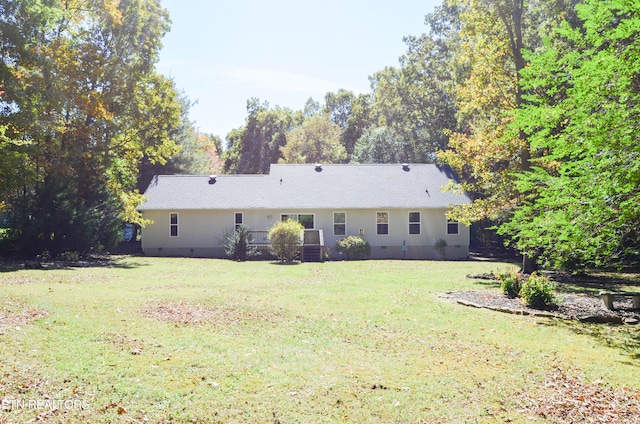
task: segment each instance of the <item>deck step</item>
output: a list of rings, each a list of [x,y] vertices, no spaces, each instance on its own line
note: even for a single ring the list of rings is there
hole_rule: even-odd
[[[322,246],[314,245],[306,245],[302,247],[302,262],[324,262],[323,254],[323,250]]]

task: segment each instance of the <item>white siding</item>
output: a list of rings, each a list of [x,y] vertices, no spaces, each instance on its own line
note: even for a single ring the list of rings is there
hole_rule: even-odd
[[[336,241],[343,236],[333,236],[333,209],[319,210],[281,210],[257,209],[235,210],[216,210],[144,211],[144,218],[154,220],[153,224],[142,230],[142,248],[147,255],[224,257],[223,243],[226,235],[234,231],[235,213],[243,212],[243,223],[251,230],[267,230],[280,219],[281,213],[310,213],[315,215],[315,228],[324,230],[325,245],[333,252]],[[389,212],[389,235],[376,235],[376,212],[383,209],[339,210],[346,213],[346,235],[359,235],[361,229],[365,231],[363,237],[372,246],[372,258],[379,258],[440,259],[442,255],[432,247],[440,239],[446,240],[446,259],[459,259],[467,257],[469,242],[469,229],[460,223],[459,235],[447,235],[446,209],[384,209]],[[421,235],[409,235],[409,212],[421,212]],[[179,237],[170,237],[170,216],[172,212],[179,212]],[[407,251],[403,251],[403,241]]]

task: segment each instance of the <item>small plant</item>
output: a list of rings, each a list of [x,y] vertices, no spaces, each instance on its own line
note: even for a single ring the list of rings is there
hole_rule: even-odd
[[[225,252],[230,259],[237,261],[245,261],[251,257],[259,255],[260,253],[255,245],[251,245],[252,239],[247,227],[241,224],[234,232],[226,237],[224,244]]]
[[[285,220],[277,223],[269,230],[268,237],[271,244],[271,253],[283,263],[290,263],[295,261],[299,255],[301,242],[300,235],[304,228],[299,222],[291,220]]]
[[[329,261],[331,258],[331,248],[327,246],[326,246],[324,250],[324,259],[325,261]]]
[[[42,262],[47,262],[51,260],[52,256],[50,252],[46,249],[45,249],[37,256],[37,260],[38,260]]]
[[[521,274],[511,271],[506,271],[497,274],[496,277],[500,283],[501,289],[504,294],[510,297],[519,297],[522,283],[522,278]]]
[[[68,262],[76,262],[80,259],[80,254],[76,251],[65,251],[57,255],[57,259]]]
[[[371,253],[370,244],[360,236],[348,236],[337,241],[336,246],[336,251],[343,255],[346,260],[358,260],[367,259]]]
[[[542,309],[550,307],[556,303],[556,299],[555,294],[556,284],[546,277],[533,272],[527,280],[522,282],[519,294],[527,306],[529,306]]]
[[[90,252],[96,254],[103,254],[106,250],[105,246],[100,242],[97,242],[95,246],[93,246],[90,248]]]
[[[446,240],[442,239],[440,239],[435,242],[434,246],[434,250],[436,250],[439,254],[441,258],[445,259],[446,257],[446,250],[447,244]]]

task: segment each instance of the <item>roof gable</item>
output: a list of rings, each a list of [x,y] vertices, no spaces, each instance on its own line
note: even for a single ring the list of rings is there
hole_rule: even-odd
[[[305,164],[299,165],[273,164],[268,175],[219,175],[212,184],[207,176],[155,176],[144,194],[149,198],[139,209],[146,210],[231,209],[274,209],[289,210],[326,209],[346,209],[445,208],[456,204],[469,203],[467,195],[441,191],[455,177],[449,168],[428,164],[383,164],[347,165],[337,164],[321,165]]]

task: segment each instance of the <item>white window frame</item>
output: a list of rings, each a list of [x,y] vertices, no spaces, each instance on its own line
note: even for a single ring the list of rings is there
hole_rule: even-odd
[[[287,219],[291,219],[297,222],[299,222],[299,216],[302,215],[307,215],[312,216],[313,220],[313,225],[311,229],[315,229],[316,218],[316,214],[314,213],[282,213],[280,214],[280,218],[282,221],[284,217],[287,217]]]
[[[169,218],[169,233],[170,237],[179,237],[179,213],[175,212],[171,212]],[[175,225],[173,222],[173,218],[175,215]],[[173,233],[173,228],[175,228],[175,236]]]
[[[454,221],[447,218],[446,223],[446,234],[449,235],[459,235],[460,233],[460,224],[458,221]],[[455,224],[455,226],[456,232],[454,232],[450,231],[450,225],[452,225]]]
[[[235,212],[234,215],[234,230],[237,231],[240,226],[244,224],[244,216],[243,212]],[[239,215],[240,219],[240,221],[238,224],[237,219]]]
[[[416,236],[421,235],[421,221],[422,215],[420,211],[409,211],[408,214],[408,235],[412,236]],[[418,214],[418,221],[411,221],[411,215],[414,214]],[[417,226],[418,233],[412,233],[411,230],[412,226]]]
[[[334,211],[333,214],[333,235],[336,236],[346,236],[347,232],[347,213],[342,211]],[[340,225],[344,226],[344,230],[341,235],[336,232],[336,225]],[[336,214],[342,214],[344,217],[344,222],[336,222]]]
[[[390,232],[389,224],[390,220],[390,215],[388,211],[376,211],[376,235],[381,236],[389,236]],[[379,220],[379,215],[381,214],[386,214],[386,223],[380,223]],[[379,225],[386,225],[386,233],[382,233],[378,230],[380,230]]]

